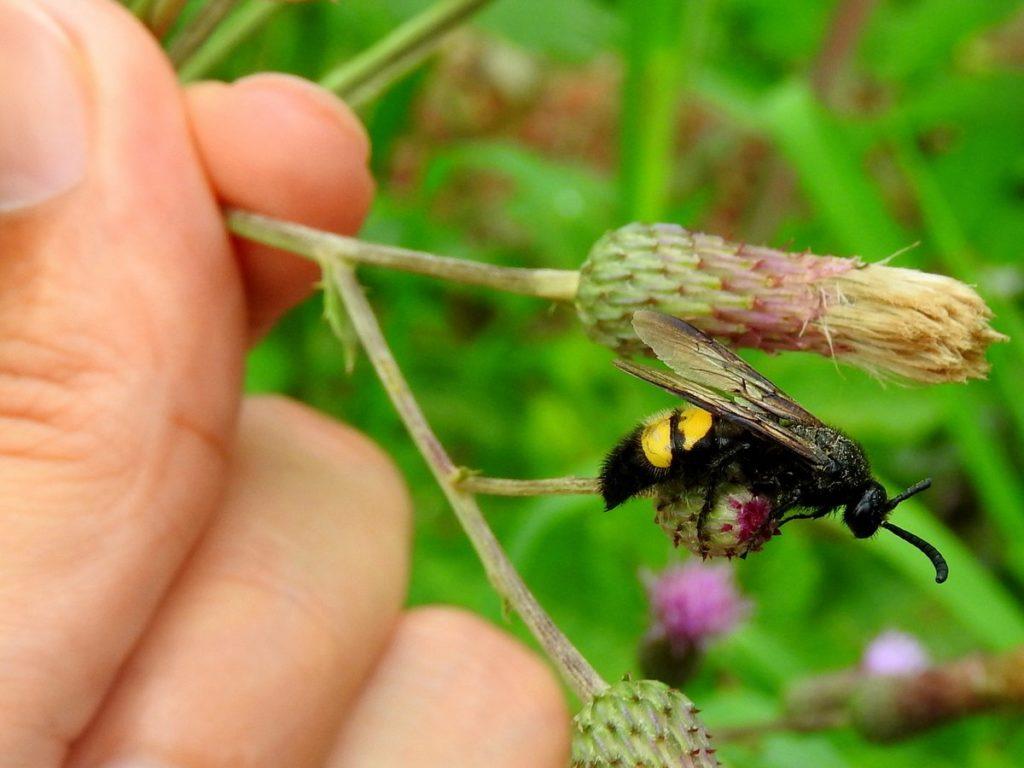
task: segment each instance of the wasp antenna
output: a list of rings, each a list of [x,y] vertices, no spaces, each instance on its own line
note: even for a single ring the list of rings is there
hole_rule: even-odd
[[[948,566],[944,558],[936,547],[912,533],[888,522],[883,522],[882,526],[921,551],[931,560],[936,572],[935,583],[942,583],[948,578]]]
[[[927,478],[910,487],[898,495],[889,500],[887,507],[887,511],[891,511],[900,503],[914,495],[927,489],[932,485],[932,478]]]

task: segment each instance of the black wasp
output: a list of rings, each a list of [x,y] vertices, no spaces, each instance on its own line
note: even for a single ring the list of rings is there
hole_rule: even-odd
[[[796,519],[816,519],[842,508],[844,522],[857,538],[867,538],[883,527],[922,551],[933,563],[939,584],[948,578],[948,566],[936,547],[886,520],[898,503],[931,486],[927,478],[891,499],[873,476],[861,445],[814,417],[728,349],[689,324],[668,315],[646,310],[634,313],[633,322],[637,335],[672,371],[660,371],[625,360],[616,360],[617,367],[688,401],[690,406],[655,416],[635,429],[610,452],[601,471],[601,491],[608,510],[637,495],[655,492],[664,484],[682,484],[704,494],[696,532],[701,536],[718,487],[724,482],[737,483],[771,500],[773,521],[779,526]],[[786,515],[797,508],[809,511]]]

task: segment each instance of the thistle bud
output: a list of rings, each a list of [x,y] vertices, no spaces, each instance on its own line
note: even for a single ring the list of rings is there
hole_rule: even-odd
[[[631,224],[608,233],[597,242],[582,266],[576,300],[578,315],[591,338],[625,356],[649,352],[632,330],[631,318],[635,309],[654,309],[679,317],[727,344],[773,352],[781,350],[810,351],[857,365],[878,375],[930,383],[984,378],[990,368],[984,356],[989,344],[1007,339],[989,326],[992,312],[972,288],[950,277],[876,264],[866,265],[858,259],[787,252],[732,242],[670,224]]]
[[[742,556],[760,549],[771,537],[779,532],[776,522],[773,518],[771,501],[766,497],[754,494],[743,485],[728,482],[718,488],[702,530],[699,523],[700,514],[705,502],[703,490],[684,489],[677,484],[660,487],[655,497],[656,521],[677,547],[681,544],[690,551],[703,557],[729,557]]]
[[[866,647],[859,665],[799,681],[791,685],[785,696],[786,719],[803,729],[850,724],[869,740],[888,741],[903,738],[954,716],[999,704],[997,674],[993,675],[990,670],[1010,669],[1024,657],[1020,652],[983,661],[975,656],[942,666],[933,666],[927,652],[913,635],[891,630],[880,634]],[[1018,671],[1010,675],[1024,681]]]
[[[633,768],[713,768],[719,765],[708,733],[697,715],[698,709],[683,694],[657,681],[644,680],[638,681],[625,680],[612,685],[589,701],[575,718],[572,749],[572,768],[611,768],[622,766]]]
[[[893,630],[889,630],[880,634],[866,647],[861,660],[861,670],[869,676],[906,675],[927,669],[931,664],[928,653],[917,638],[910,634]]]

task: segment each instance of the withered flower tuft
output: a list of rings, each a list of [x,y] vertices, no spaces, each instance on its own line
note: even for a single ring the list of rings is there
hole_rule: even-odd
[[[880,376],[929,383],[985,378],[990,367],[984,355],[989,345],[1007,338],[990,327],[991,310],[971,287],[949,277],[846,258],[790,252],[730,242],[716,236],[693,232],[672,224],[631,224],[608,233],[596,243],[581,269],[576,304],[579,317],[591,338],[625,356],[648,352],[635,335],[630,321],[635,309],[654,309],[679,317],[727,344],[773,352],[781,350],[810,351],[856,365]]]

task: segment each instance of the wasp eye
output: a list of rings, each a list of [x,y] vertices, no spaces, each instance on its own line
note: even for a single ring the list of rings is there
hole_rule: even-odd
[[[887,495],[883,488],[877,483],[873,483],[863,493],[858,501],[854,504],[848,505],[844,515],[844,521],[857,538],[865,538],[874,534],[882,523],[887,512]]]

